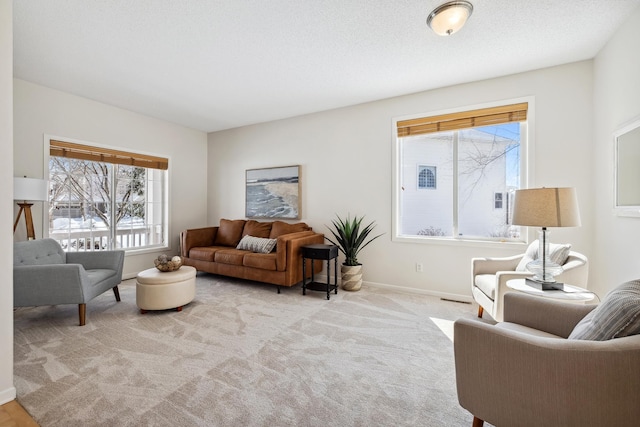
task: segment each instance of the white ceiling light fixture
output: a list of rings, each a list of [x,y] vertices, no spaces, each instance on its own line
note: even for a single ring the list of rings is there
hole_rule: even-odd
[[[437,34],[441,36],[446,36],[451,35],[460,30],[464,25],[473,12],[473,5],[467,1],[450,1],[439,6],[430,13],[427,19],[427,25]]]

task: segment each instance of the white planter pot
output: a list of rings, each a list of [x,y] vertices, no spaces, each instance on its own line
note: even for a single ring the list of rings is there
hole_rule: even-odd
[[[361,289],[362,283],[362,265],[351,266],[341,265],[341,286],[343,290],[350,291],[357,291]]]

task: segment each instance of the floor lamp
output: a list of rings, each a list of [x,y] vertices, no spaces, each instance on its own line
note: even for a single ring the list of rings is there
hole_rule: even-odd
[[[13,228],[14,234],[23,211],[24,213],[28,240],[35,240],[35,232],[31,209],[33,205],[33,201],[48,201],[48,181],[41,179],[14,177],[14,187],[13,198],[18,201],[19,210]]]
[[[526,268],[534,274],[533,279],[542,290],[563,289],[563,285],[555,281],[554,277],[563,271],[561,266],[551,260],[549,255],[549,239],[547,227],[572,227],[581,225],[577,197],[575,188],[540,188],[536,189],[530,189],[516,190],[513,209],[513,225],[542,227],[539,239],[538,259],[527,264]]]

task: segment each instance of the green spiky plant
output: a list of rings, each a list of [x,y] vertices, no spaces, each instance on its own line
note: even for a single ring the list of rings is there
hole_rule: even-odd
[[[338,247],[341,252],[345,255],[345,260],[344,265],[349,266],[355,266],[360,265],[357,259],[358,253],[371,242],[385,233],[383,233],[366,240],[375,226],[375,220],[365,226],[362,226],[363,216],[359,218],[357,215],[352,218],[348,214],[345,220],[336,215],[337,219],[332,221],[333,225],[333,229],[329,228],[336,241],[326,237],[327,240]]]

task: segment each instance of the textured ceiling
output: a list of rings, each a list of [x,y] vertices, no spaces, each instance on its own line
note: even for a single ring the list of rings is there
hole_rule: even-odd
[[[475,10],[464,29],[450,37],[435,36],[424,23],[430,11],[445,0],[114,0],[17,0],[13,1],[14,22],[14,75],[18,78],[208,132],[304,114],[457,84],[593,58],[628,15],[640,5],[640,0],[471,0]]]

